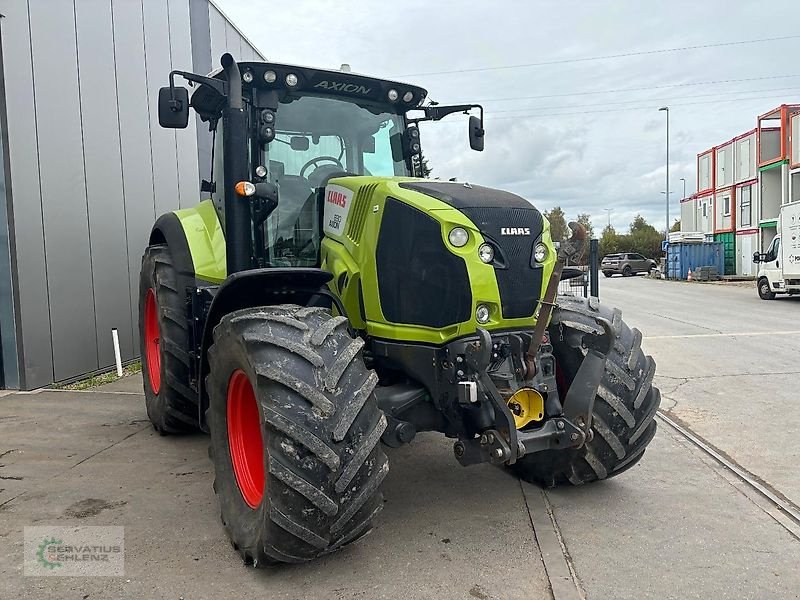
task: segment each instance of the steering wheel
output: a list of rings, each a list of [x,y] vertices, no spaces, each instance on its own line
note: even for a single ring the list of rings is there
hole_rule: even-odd
[[[299,175],[300,177],[304,177],[306,171],[309,167],[314,166],[318,163],[324,161],[328,161],[333,163],[337,166],[342,170],[345,170],[343,165],[338,158],[331,156],[318,156],[306,162],[300,170]]]

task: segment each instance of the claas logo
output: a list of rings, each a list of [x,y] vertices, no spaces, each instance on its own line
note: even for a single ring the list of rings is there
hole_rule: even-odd
[[[326,201],[329,203],[334,204],[341,207],[345,207],[347,199],[343,193],[332,190],[327,191]]]

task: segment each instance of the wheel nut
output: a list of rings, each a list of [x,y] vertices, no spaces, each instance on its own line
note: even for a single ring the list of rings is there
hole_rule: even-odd
[[[486,437],[489,444],[494,443],[495,439],[495,436],[491,433],[490,433],[486,435]]]
[[[500,448],[498,448],[494,450],[494,454],[496,458],[503,458],[504,456],[504,451]]]
[[[570,437],[572,441],[577,441],[579,436],[578,435],[577,433],[572,433]]]
[[[558,421],[557,424],[557,428],[560,429],[564,429],[565,426],[563,421]]]

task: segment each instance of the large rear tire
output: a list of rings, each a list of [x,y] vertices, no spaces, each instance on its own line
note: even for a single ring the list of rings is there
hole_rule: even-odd
[[[388,460],[378,444],[387,420],[377,407],[373,392],[378,377],[365,367],[361,354],[363,340],[349,336],[345,317],[332,317],[326,309],[284,305],[240,310],[225,316],[214,330],[214,341],[209,351],[209,374],[206,381],[210,404],[207,414],[211,437],[211,453],[215,467],[214,488],[219,501],[222,521],[232,542],[246,563],[258,566],[280,563],[304,562],[337,549],[368,532],[383,503],[379,488],[388,471]]]
[[[178,276],[171,257],[169,249],[166,245],[154,245],[145,248],[140,274],[139,315],[140,353],[147,414],[155,429],[162,434],[187,432],[199,430],[198,407],[195,394],[190,387],[190,352],[191,345],[186,300],[178,282]]]
[[[640,460],[656,431],[655,416],[660,403],[660,391],[651,385],[655,372],[655,360],[643,353],[640,347],[642,336],[638,329],[630,329],[622,320],[621,310],[598,305],[597,300],[560,296],[551,320],[549,332],[557,363],[560,396],[563,398],[583,359],[580,340],[588,331],[601,331],[596,317],[603,317],[612,323],[615,339],[593,407],[593,438],[579,449],[545,451],[524,457],[514,465],[515,472],[524,480],[547,487],[568,483],[578,485],[615,476],[630,468]]]

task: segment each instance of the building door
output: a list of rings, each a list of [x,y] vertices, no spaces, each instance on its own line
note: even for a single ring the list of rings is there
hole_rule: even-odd
[[[744,275],[750,276],[754,275],[753,270],[754,265],[752,261],[752,235],[739,236],[739,242],[741,261],[741,274]]]

